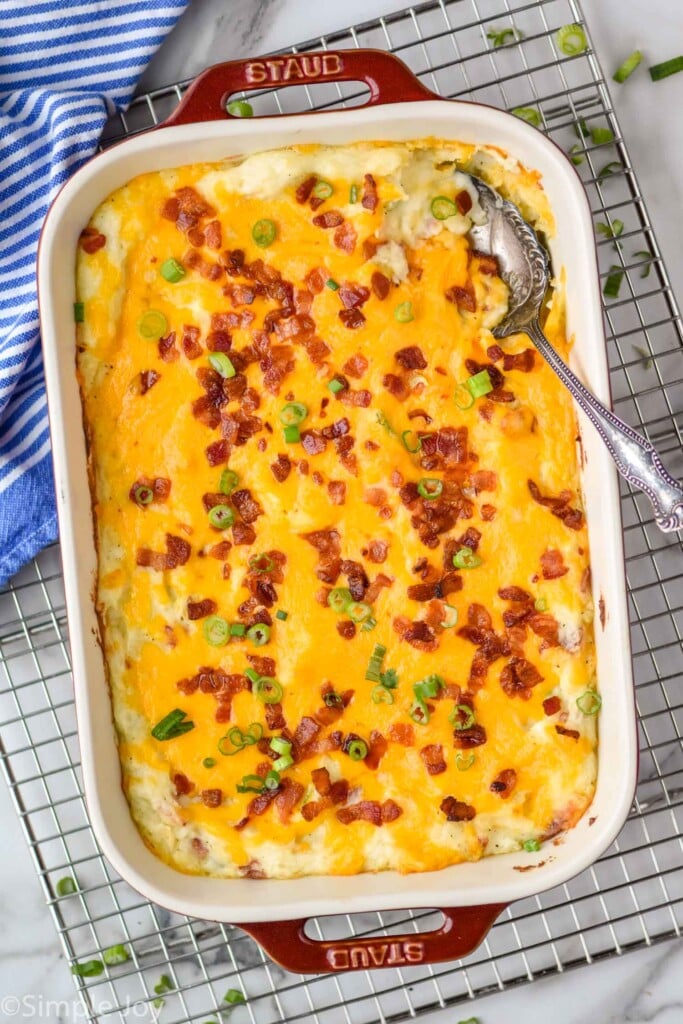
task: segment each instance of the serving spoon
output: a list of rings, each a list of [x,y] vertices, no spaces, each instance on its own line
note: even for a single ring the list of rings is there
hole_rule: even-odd
[[[598,400],[566,365],[544,335],[540,322],[540,312],[550,280],[549,256],[533,229],[522,217],[517,207],[480,179],[472,175],[471,179],[478,192],[480,204],[487,217],[486,224],[471,226],[469,238],[476,249],[497,259],[501,276],[511,292],[507,316],[491,331],[496,339],[501,339],[517,333],[526,333],[534,345],[570,392],[602,438],[620,473],[630,485],[643,491],[652,503],[655,521],[663,532],[672,532],[683,528],[683,488],[667,471],[653,445],[624,422]]]

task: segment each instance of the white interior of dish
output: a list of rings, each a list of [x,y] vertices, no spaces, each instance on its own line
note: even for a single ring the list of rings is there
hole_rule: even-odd
[[[104,197],[140,173],[191,162],[208,161],[294,143],[342,144],[362,140],[406,140],[432,136],[477,144],[495,144],[540,173],[558,224],[551,247],[555,270],[565,267],[569,332],[576,336],[571,365],[599,398],[609,402],[609,385],[592,223],[587,199],[577,176],[564,154],[541,134],[510,115],[485,106],[436,100],[319,114],[179,126],[145,134],[116,146],[86,165],[65,186],[51,209],[42,237],[39,259],[39,293],[76,701],[86,798],[92,824],[104,854],[132,886],[156,903],[193,916],[237,923],[373,910],[503,903],[522,898],[566,881],[596,859],[614,839],[630,808],[636,779],[637,751],[618,488],[615,467],[591,426],[580,416],[585,462],[583,485],[590,539],[595,604],[605,599],[605,624],[595,618],[599,685],[603,698],[597,791],[591,809],[572,831],[539,854],[507,854],[433,872],[403,876],[392,872],[344,877],[313,877],[284,881],[221,880],[183,875],[164,865],[145,846],[133,822],[119,783],[120,772],[109,699],[92,600],[96,569],[80,400],[75,373],[73,313],[75,256],[79,233]],[[542,862],[542,866],[522,872],[515,869]]]

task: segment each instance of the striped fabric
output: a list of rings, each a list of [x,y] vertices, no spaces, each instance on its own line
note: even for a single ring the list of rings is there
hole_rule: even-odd
[[[0,585],[57,535],[57,528],[36,298],[35,265],[38,239],[45,212],[61,185],[95,150],[104,122],[113,111],[126,108],[141,72],[187,6],[186,0],[0,0]]]

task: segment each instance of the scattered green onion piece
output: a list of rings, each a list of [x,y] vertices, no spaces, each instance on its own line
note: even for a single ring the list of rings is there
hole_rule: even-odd
[[[641,364],[646,371],[651,369],[653,364],[652,356],[648,350],[638,345],[632,345],[634,351],[640,356]]]
[[[475,716],[474,712],[470,706],[465,704],[456,704],[447,719],[454,727],[458,731],[469,729],[475,722]]]
[[[102,956],[105,964],[109,966],[114,966],[124,963],[130,959],[130,954],[127,948],[121,943],[105,949]]]
[[[546,598],[538,598],[534,603],[534,607],[536,611],[541,612],[546,612],[548,605]]]
[[[78,962],[71,965],[71,973],[78,977],[95,977],[101,975],[104,971],[104,963],[100,960],[88,960],[90,961]]]
[[[433,500],[438,498],[443,492],[443,482],[436,478],[421,478],[417,484],[417,489],[420,496],[426,500]]]
[[[568,56],[574,56],[583,53],[587,48],[588,44],[585,32],[581,25],[575,23],[570,25],[562,26],[556,34],[557,45],[562,53]]]
[[[250,667],[250,668],[245,669],[244,674],[252,683],[257,683],[261,677],[259,673],[254,669]]]
[[[203,759],[202,764],[206,769],[210,769],[216,766],[216,759],[212,757],[207,757]]]
[[[273,769],[268,771],[264,779],[264,788],[270,790],[274,790],[278,788],[280,784],[280,773]]]
[[[344,390],[344,386],[343,382],[337,379],[333,379],[327,383],[327,387],[333,394],[337,394],[343,390]]]
[[[271,740],[270,747],[274,752],[280,755],[285,755],[290,753],[292,748],[292,743],[283,737],[279,736],[274,736]]]
[[[480,1018],[471,1017],[466,1020],[460,1021],[459,1020],[458,1024],[481,1024]]]
[[[344,709],[344,703],[342,697],[334,691],[328,691],[323,696],[323,701],[326,706],[340,709]]]
[[[370,604],[363,602],[353,602],[346,608],[345,612],[352,621],[356,623],[361,623],[372,617],[373,609]]]
[[[581,713],[587,716],[594,716],[599,712],[602,706],[602,699],[599,694],[592,690],[587,690],[578,697],[576,703]]]
[[[284,621],[288,620],[288,612],[284,610],[277,610],[275,616],[277,620]]]
[[[387,652],[387,648],[381,644],[375,644],[373,649],[365,675],[365,679],[374,682],[379,682],[382,664]]]
[[[225,1002],[232,1005],[246,1002],[246,999],[242,992],[236,989],[231,988],[226,993],[224,997]]]
[[[608,144],[614,141],[614,135],[610,128],[597,126],[590,129],[590,133],[592,142],[597,145],[604,144]]]
[[[584,162],[583,149],[580,143],[576,143],[569,149],[569,154],[572,164],[578,166]]]
[[[217,615],[211,615],[204,620],[203,625],[203,631],[206,641],[212,646],[222,646],[227,643],[231,632],[230,625],[225,618]]]
[[[390,690],[383,685],[378,683],[371,692],[372,701],[377,704],[381,703],[394,704],[394,697]]]
[[[150,309],[141,315],[137,322],[137,330],[141,337],[150,340],[157,340],[166,334],[168,330],[168,322],[164,314],[156,310]]]
[[[253,683],[252,691],[259,701],[265,704],[274,704],[279,703],[283,695],[283,687],[276,679],[267,676],[263,676]]]
[[[441,627],[445,629],[453,628],[458,623],[459,613],[456,607],[446,603],[444,606],[444,615],[441,621]]]
[[[454,396],[455,403],[458,409],[465,411],[473,406],[475,400],[468,388],[462,383],[457,386]]]
[[[388,689],[393,689],[397,687],[398,683],[398,674],[396,669],[391,668],[380,673],[380,681],[383,686]]]
[[[262,248],[268,247],[275,241],[277,230],[275,223],[269,219],[260,219],[252,226],[252,238],[256,245]]]
[[[237,99],[229,102],[226,106],[226,110],[231,116],[241,118],[249,118],[253,116],[253,108],[250,103],[244,100]]]
[[[422,444],[422,440],[416,432],[410,429],[408,429],[402,432],[401,437],[402,444],[409,453],[414,454],[421,450]],[[416,440],[412,442],[408,440],[409,435],[413,435]]]
[[[208,518],[211,525],[217,529],[222,530],[229,528],[233,525],[235,518],[235,514],[231,507],[226,504],[219,504],[212,507],[208,513]]]
[[[487,34],[487,38],[493,42],[493,48],[497,48],[501,46],[506,45],[508,37],[512,36],[514,41],[523,38],[522,33],[513,27],[506,27],[502,29],[493,27]]]
[[[541,845],[539,841],[535,839],[530,839],[523,842],[523,849],[528,852],[537,852],[541,850]]]
[[[381,412],[377,412],[376,417],[378,423],[392,436],[396,436],[396,432],[391,425],[385,414]]]
[[[624,222],[619,219],[614,219],[611,225],[603,222],[598,222],[596,225],[596,230],[606,238],[615,240],[623,233],[624,227]]]
[[[484,396],[494,389],[487,369],[484,369],[470,377],[463,383],[474,399]]]
[[[283,433],[285,442],[288,443],[299,443],[301,440],[301,434],[298,426],[294,425],[286,426]]]
[[[574,124],[574,129],[575,133],[579,139],[586,138],[589,136],[590,132],[585,119],[579,119],[579,121]]]
[[[346,751],[351,760],[356,761],[363,760],[368,754],[368,746],[366,742],[360,739],[351,741],[347,747]]]
[[[453,566],[460,569],[470,569],[478,567],[482,564],[483,559],[468,546],[462,546],[453,557]]]
[[[354,601],[349,588],[338,587],[331,590],[328,595],[327,602],[330,607],[337,613],[344,613],[349,606]]]
[[[511,113],[516,116],[537,128],[541,126],[542,122],[542,118],[538,110],[532,107],[519,107],[512,109]]]
[[[140,485],[134,489],[133,495],[135,502],[140,506],[144,506],[152,503],[154,499],[154,493],[153,489],[145,485]]]
[[[243,623],[237,622],[230,624],[230,635],[232,636],[243,637],[246,633],[247,626]]]
[[[666,78],[676,73],[683,71],[683,56],[679,56],[650,67],[649,71],[652,81],[658,81]]]
[[[618,161],[610,161],[599,170],[597,174],[597,179],[602,179],[611,175],[622,169],[622,164]]]
[[[423,701],[426,699],[436,698],[445,684],[443,678],[436,674],[431,674],[413,685],[413,691],[418,701]]]
[[[169,258],[160,265],[160,273],[163,278],[170,283],[177,283],[185,277],[186,273],[184,266],[179,261],[174,258]]]
[[[349,199],[349,203],[356,203],[358,199],[358,187],[355,183],[350,186]]]
[[[642,61],[643,55],[641,51],[637,50],[628,56],[613,75],[613,80],[621,84],[631,75]]]
[[[194,728],[194,722],[187,720],[187,713],[180,709],[175,709],[170,712],[152,728],[151,734],[156,740],[163,741],[173,739],[178,737],[188,732]]]
[[[237,374],[234,366],[229,357],[223,352],[211,352],[208,357],[208,361],[211,367],[224,379],[231,379]]]
[[[78,890],[77,884],[73,878],[67,875],[66,877],[59,879],[56,884],[56,892],[59,897],[63,897],[75,894]]]
[[[460,753],[458,753],[455,758],[456,766],[458,771],[466,771],[474,764],[476,759],[473,753],[466,757]]]
[[[279,419],[283,426],[297,426],[303,422],[308,413],[307,406],[300,402],[290,402],[283,407],[279,414]]]
[[[84,302],[75,302],[73,306],[74,321],[77,323],[83,323],[85,318],[84,313]]]
[[[248,561],[248,566],[251,571],[259,573],[271,573],[275,568],[275,563],[267,554],[256,554],[251,556]]]
[[[411,322],[415,319],[411,301],[407,301],[399,304],[394,311],[394,317],[398,323],[407,323]]]
[[[219,492],[226,495],[230,495],[237,488],[239,481],[238,475],[234,470],[228,469],[224,469],[221,474],[219,484]]]
[[[361,626],[361,632],[369,632],[375,629],[377,625],[377,620],[374,616],[367,619]]]
[[[432,199],[430,206],[431,213],[434,218],[440,221],[446,220],[452,216],[456,215],[458,211],[455,202],[445,196],[439,195]]]
[[[259,722],[253,722],[249,725],[245,734],[244,734],[246,743],[252,745],[258,742],[263,737],[263,725]]]
[[[339,288],[339,284],[335,280],[330,278],[326,282],[326,287],[333,291],[337,291]]]
[[[331,197],[334,191],[333,186],[327,181],[323,179],[318,179],[312,190],[312,194],[315,198],[325,200]]]
[[[633,254],[634,257],[638,257],[644,260],[651,261],[653,258],[652,252],[645,250],[641,251],[638,251]],[[648,262],[641,272],[641,278],[646,278],[649,276],[652,266],[651,262]]]
[[[610,298],[614,298],[618,297],[624,273],[620,267],[612,266],[603,288],[603,296]]]
[[[279,773],[283,772],[294,764],[294,759],[288,754],[280,757],[273,762],[273,769]]]
[[[417,699],[413,703],[410,710],[409,715],[412,720],[418,724],[425,725],[429,722],[430,716],[429,710],[426,705],[422,700]]]
[[[263,623],[256,623],[247,630],[246,636],[255,646],[259,647],[267,644],[270,638],[270,627]]]
[[[261,776],[254,774],[248,774],[243,777],[240,784],[239,782],[236,786],[237,793],[247,793],[251,792],[259,794],[265,789],[265,781]]]

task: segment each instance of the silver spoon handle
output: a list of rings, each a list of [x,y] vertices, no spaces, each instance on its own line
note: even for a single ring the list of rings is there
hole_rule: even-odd
[[[659,455],[651,443],[636,432],[595,398],[568,367],[549,343],[537,320],[525,329],[537,348],[574,397],[577,403],[586,414],[602,438],[620,473],[630,485],[643,491],[649,498],[653,506],[655,522],[663,532],[670,532],[683,529],[683,488],[665,469]]]

